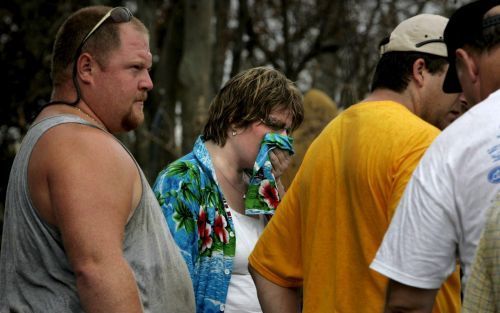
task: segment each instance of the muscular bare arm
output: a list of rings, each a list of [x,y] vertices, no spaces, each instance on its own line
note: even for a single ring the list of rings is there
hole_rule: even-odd
[[[118,143],[101,131],[85,126],[73,124],[59,125],[45,134],[35,148],[33,157],[30,163],[30,178],[39,169],[38,177],[34,177],[34,181],[41,181],[40,188],[32,189],[35,205],[45,219],[59,229],[67,256],[76,275],[77,289],[83,306],[86,312],[143,312],[136,282],[132,270],[124,258],[122,250],[125,227],[128,217],[140,198],[141,190],[140,179],[133,161]],[[36,191],[45,192],[47,196],[39,195]]]
[[[259,301],[262,309],[264,313],[298,313],[298,307],[297,290],[290,288],[281,287],[269,281],[262,276],[249,265],[249,269],[257,289]]]
[[[386,300],[385,313],[431,313],[432,311],[436,295],[437,295],[438,289],[422,289],[405,285],[390,279],[387,291]]]

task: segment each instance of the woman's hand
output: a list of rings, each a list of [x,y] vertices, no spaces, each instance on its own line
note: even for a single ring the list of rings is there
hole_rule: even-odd
[[[288,167],[290,164],[292,157],[289,153],[288,151],[279,149],[275,148],[277,149],[274,149],[269,152],[269,156],[272,166],[272,172],[275,177],[276,181],[278,181],[281,176]]]
[[[283,198],[285,193],[285,189],[280,179],[281,176],[290,164],[292,157],[287,151],[275,148],[277,149],[270,150],[269,157],[273,168],[272,172],[275,177],[276,185],[281,199]]]

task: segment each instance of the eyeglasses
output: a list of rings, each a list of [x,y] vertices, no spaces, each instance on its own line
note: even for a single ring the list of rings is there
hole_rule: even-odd
[[[124,7],[114,7],[106,13],[86,35],[81,42],[76,50],[73,60],[73,65],[72,78],[77,94],[77,98],[72,102],[57,100],[52,101],[44,105],[47,106],[53,104],[60,103],[69,105],[74,106],[80,101],[81,97],[81,93],[80,88],[78,82],[76,78],[77,66],[77,61],[82,51],[83,47],[90,37],[109,19],[116,23],[123,23],[131,21],[133,17],[133,15],[128,8]]]
[[[286,123],[276,120],[273,119],[269,117],[265,118],[267,119],[263,119],[261,118],[259,119],[262,124],[266,126],[272,130],[276,132],[286,131],[287,135],[291,133],[291,128],[286,126]]]

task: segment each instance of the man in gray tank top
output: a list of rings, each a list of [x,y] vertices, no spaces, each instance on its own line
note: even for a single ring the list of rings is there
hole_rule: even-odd
[[[176,312],[194,312],[194,298],[191,281],[184,262],[166,227],[161,210],[140,168],[130,153],[112,134],[137,128],[144,120],[143,105],[153,85],[148,71],[152,63],[148,32],[144,25],[125,8],[94,6],[82,9],[70,16],[59,29],[54,46],[52,64],[53,91],[52,100],[40,113],[24,139],[11,171],[7,193],[5,219],[0,257],[0,312]]]

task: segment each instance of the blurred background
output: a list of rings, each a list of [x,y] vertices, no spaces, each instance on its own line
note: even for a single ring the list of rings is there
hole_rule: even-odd
[[[424,12],[449,16],[454,9],[470,1],[435,0],[171,0],[90,1],[86,0],[2,0],[0,4],[0,63],[3,70],[0,92],[3,96],[0,108],[0,231],[4,207],[5,193],[11,165],[21,140],[39,106],[49,100],[51,91],[50,58],[53,41],[58,28],[69,14],[86,5],[102,4],[112,6],[126,6],[149,27],[154,62],[151,74],[155,86],[145,106],[145,123],[135,131],[119,136],[135,156],[151,183],[162,168],[191,149],[204,124],[208,107],[213,96],[228,78],[245,69],[256,66],[271,66],[281,71],[297,84],[304,94],[308,93],[305,123],[296,131],[295,142],[299,154],[292,167],[298,167],[301,156],[311,141],[336,114],[363,98],[368,91],[373,70],[378,58],[378,44],[403,19]],[[294,172],[292,168],[286,179],[291,181]]]

